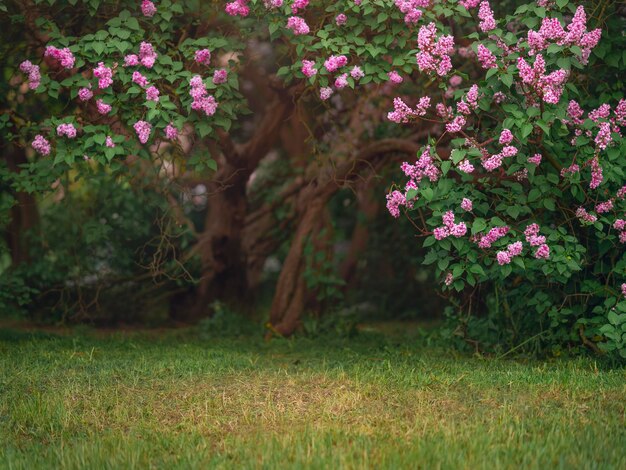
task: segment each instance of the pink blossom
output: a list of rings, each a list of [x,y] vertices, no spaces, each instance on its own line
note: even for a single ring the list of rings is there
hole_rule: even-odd
[[[309,2],[309,0],[294,0],[291,6],[292,13],[294,13],[295,14],[304,9],[308,6]]]
[[[142,13],[145,17],[152,17],[157,11],[157,9],[153,2],[149,0],[143,0],[141,5],[141,9]]]
[[[39,66],[33,64],[29,61],[25,60],[20,65],[20,70],[24,73],[28,74],[29,89],[33,90],[37,89],[40,84],[41,79],[40,70]]]
[[[452,121],[446,124],[446,131],[452,133],[456,133],[461,131],[466,123],[466,121],[465,117],[461,116],[456,116]]]
[[[341,13],[336,16],[335,21],[338,27],[339,26],[344,25],[347,21],[347,17],[345,14]]]
[[[150,87],[146,89],[146,100],[158,102],[160,93],[158,89],[154,86],[150,86]]]
[[[325,100],[329,99],[333,92],[332,88],[328,87],[324,87],[320,89],[320,98],[325,101]]]
[[[505,251],[499,251],[496,256],[498,264],[502,266],[503,265],[510,264],[511,260],[511,257],[509,253]]]
[[[51,148],[49,141],[41,135],[36,135],[31,145],[33,149],[41,155],[46,156],[50,154]]]
[[[387,200],[387,208],[390,213],[394,218],[398,218],[400,216],[400,212],[399,208],[406,205],[406,199],[404,195],[399,191],[395,190],[386,196]]]
[[[216,85],[221,84],[226,82],[228,78],[228,71],[224,69],[217,69],[219,70],[215,70],[213,77],[213,83]]]
[[[346,65],[348,61],[346,56],[342,55],[338,56],[331,55],[324,63],[324,67],[326,68],[328,72],[333,72],[342,67]]]
[[[113,148],[116,146],[111,137],[112,136],[107,136],[105,140],[105,146],[109,148]]]
[[[147,87],[149,83],[148,79],[139,72],[138,71],[134,71],[132,75],[132,81],[142,87]]]
[[[143,145],[148,141],[152,128],[151,124],[143,120],[139,120],[133,126],[137,134],[139,140]]]
[[[112,108],[110,104],[105,103],[102,99],[98,99],[96,102],[97,109],[100,114],[105,115],[109,113],[110,112]]]
[[[81,101],[86,101],[90,100],[93,96],[93,92],[88,88],[80,88],[78,92],[78,96]]]
[[[483,68],[488,69],[497,67],[496,62],[496,58],[494,54],[486,47],[482,44],[479,44],[477,48],[477,56],[480,63]]]
[[[620,219],[616,219],[614,223],[613,224],[613,228],[614,228],[621,231],[625,229],[626,229],[626,220]]]
[[[510,130],[508,129],[503,129],[501,132],[499,139],[499,143],[505,145],[506,145],[512,142],[513,138],[513,136]]]
[[[581,222],[586,223],[594,223],[597,221],[597,217],[594,215],[587,212],[583,207],[579,207],[576,211],[576,216]]]
[[[177,139],[178,135],[178,131],[171,123],[166,126],[165,131],[166,138],[170,140],[173,140]]]
[[[358,66],[354,66],[350,72],[351,77],[355,80],[358,80],[364,77],[365,75],[362,69]]]
[[[537,250],[534,255],[536,259],[548,259],[550,255],[550,249],[548,245],[544,244],[537,249]]]
[[[99,62],[98,67],[93,70],[93,76],[99,79],[98,85],[101,90],[108,87],[113,83],[112,76],[112,72],[111,68],[106,67],[103,62]]]
[[[507,246],[507,250],[508,254],[512,257],[520,255],[523,249],[523,245],[521,241],[517,241],[517,242],[512,243]]]
[[[246,17],[249,13],[248,0],[235,0],[235,1],[228,3],[225,8],[226,13],[231,16],[237,16]]]
[[[152,68],[158,56],[157,55],[153,47],[150,43],[146,42],[142,42],[140,45],[139,57],[141,64],[147,68]]]
[[[124,67],[135,66],[139,65],[139,58],[137,55],[133,54],[129,54],[124,57]]]
[[[461,208],[464,210],[469,212],[472,211],[473,207],[473,202],[469,199],[464,197],[461,203]]]
[[[205,65],[210,65],[211,54],[210,50],[205,48],[206,49],[200,49],[195,51],[194,55],[194,59],[198,64]]]
[[[458,165],[457,168],[461,171],[468,174],[473,172],[475,168],[474,167],[467,159],[463,159]]]
[[[348,84],[347,77],[347,73],[343,73],[337,77],[334,84],[337,89],[341,89],[347,86]]]
[[[530,157],[528,157],[528,162],[533,164],[538,165],[541,163],[542,159],[542,155],[538,153]]]
[[[301,70],[304,75],[309,78],[317,74],[317,69],[314,68],[315,64],[315,62],[310,60],[303,60],[302,62],[302,66]]]
[[[72,53],[69,48],[58,49],[53,46],[47,46],[43,55],[47,57],[52,57],[59,61],[64,68],[69,69],[73,68],[75,63],[75,59]]]
[[[287,28],[292,30],[295,35],[305,35],[309,33],[310,29],[306,22],[303,18],[295,16],[291,16],[287,22]]]
[[[388,73],[389,80],[393,83],[398,84],[403,82],[403,78],[395,71],[392,71]]]
[[[490,31],[496,28],[496,25],[494,17],[488,1],[482,1],[479,8],[478,17],[481,20],[479,24],[481,31],[486,32]]]
[[[217,111],[218,104],[213,96],[209,95],[201,77],[196,75],[191,78],[190,83],[191,86],[190,95],[193,99],[191,107],[195,110],[204,112],[208,116],[212,116]]]
[[[73,124],[69,123],[64,123],[59,125],[58,124],[56,131],[58,136],[60,137],[65,136],[71,139],[75,138],[77,134],[77,133],[76,129]]]

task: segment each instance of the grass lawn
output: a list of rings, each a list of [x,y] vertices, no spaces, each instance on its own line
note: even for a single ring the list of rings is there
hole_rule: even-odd
[[[202,339],[191,332],[157,334],[83,334],[68,336],[0,330],[0,468],[238,468],[472,468],[626,468],[626,369],[601,370],[592,360],[531,361],[483,359],[429,348],[417,337],[383,336],[371,333],[349,340],[329,339],[262,342],[259,338]]]

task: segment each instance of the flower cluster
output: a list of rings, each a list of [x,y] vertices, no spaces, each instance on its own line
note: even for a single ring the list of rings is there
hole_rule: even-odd
[[[435,72],[440,76],[446,75],[452,68],[451,55],[454,50],[454,40],[452,36],[448,35],[442,35],[437,39],[437,29],[435,23],[430,22],[427,26],[421,26],[418,35],[418,45],[419,51],[416,55],[417,64],[420,71],[431,72]]]
[[[30,61],[26,60],[20,64],[20,69],[23,73],[28,74],[29,89],[34,90],[38,88],[40,84],[41,80],[40,68],[36,65],[32,64]]]
[[[65,136],[71,139],[75,138],[77,134],[77,133],[76,129],[73,124],[69,123],[64,123],[59,125],[58,124],[56,131],[58,136],[60,137]]]
[[[294,35],[305,35],[309,33],[310,29],[306,22],[303,18],[297,16],[293,16],[288,19],[287,24],[287,28],[293,31]]]
[[[93,70],[93,76],[99,79],[98,84],[98,88],[103,89],[108,88],[113,82],[112,76],[112,72],[111,68],[106,67],[103,62],[99,62],[98,67]]]
[[[191,104],[192,109],[202,111],[208,116],[212,116],[217,111],[218,104],[213,96],[209,95],[201,77],[199,75],[195,75],[190,81],[191,88],[190,95],[193,99],[192,106]]]
[[[41,155],[46,156],[50,154],[51,148],[49,141],[45,139],[42,135],[36,135],[31,145],[33,149]]]
[[[44,53],[44,57],[51,57],[58,61],[64,68],[69,69],[73,69],[75,62],[75,58],[72,52],[67,48],[59,49],[53,46],[47,46]]]
[[[449,236],[453,236],[457,238],[465,236],[467,232],[467,225],[463,222],[455,223],[455,214],[451,211],[447,211],[443,216],[443,226],[435,228],[433,234],[436,240],[441,240]]]
[[[523,57],[519,57],[517,64],[522,82],[530,87],[538,97],[547,103],[556,104],[559,102],[562,92],[563,87],[568,77],[568,71],[561,69],[557,70],[546,75],[545,60],[541,54],[537,54],[533,66],[530,66]]]
[[[150,136],[152,129],[151,124],[142,120],[138,120],[133,126],[136,133],[141,144],[146,144]]]

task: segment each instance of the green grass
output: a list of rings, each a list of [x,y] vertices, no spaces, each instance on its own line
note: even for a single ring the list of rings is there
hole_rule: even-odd
[[[567,360],[543,362],[486,359],[429,349],[414,338],[384,337],[368,334],[351,341],[330,339],[264,342],[258,339],[201,339],[188,332],[180,334],[108,336],[84,333],[70,338],[5,331],[0,337],[0,468],[240,468],[474,468],[626,468],[626,370],[602,370],[591,360]]]

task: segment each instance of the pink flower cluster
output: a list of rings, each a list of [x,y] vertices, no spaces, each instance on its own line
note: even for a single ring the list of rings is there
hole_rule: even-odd
[[[178,135],[178,131],[171,123],[166,126],[165,131],[166,138],[170,140],[174,140],[177,139]]]
[[[41,78],[40,70],[39,66],[33,64],[27,60],[20,63],[20,69],[23,73],[28,74],[29,89],[34,90],[38,88],[40,84]]]
[[[530,47],[530,53],[532,54],[545,49],[551,44],[571,46],[575,45],[581,47],[581,62],[585,64],[588,60],[591,51],[597,44],[601,36],[601,30],[597,29],[587,32],[586,20],[586,14],[583,6],[579,6],[571,22],[567,27],[567,31],[565,31],[557,18],[544,18],[538,31],[530,30],[527,34],[527,40]]]
[[[467,225],[463,222],[455,223],[455,214],[451,211],[447,211],[443,216],[443,226],[435,228],[433,234],[436,240],[441,240],[449,236],[453,236],[457,238],[465,236],[467,232]]]
[[[40,154],[46,156],[50,154],[51,148],[49,141],[41,135],[36,135],[32,143],[31,144],[32,148]]]
[[[292,14],[296,14],[300,11],[305,9],[308,5],[309,4],[309,0],[294,0],[291,6]]]
[[[341,26],[347,23],[347,16],[343,13],[339,13],[335,18],[335,22],[337,26]]]
[[[430,97],[421,97],[415,109],[411,109],[402,99],[398,97],[394,98],[393,105],[394,103],[394,111],[388,113],[387,118],[391,121],[397,123],[404,123],[409,122],[410,119],[420,116],[424,116],[430,106]]]
[[[466,198],[463,198],[461,204],[461,208],[466,211],[470,213],[473,209],[473,203],[470,199]]]
[[[389,212],[394,218],[398,218],[400,215],[400,206],[406,206],[407,202],[405,196],[399,190],[395,190],[386,196],[387,202],[386,206]]]
[[[303,60],[302,62],[302,66],[301,70],[304,75],[308,78],[309,78],[317,74],[317,69],[314,68],[315,64],[315,62],[310,60]]]
[[[111,110],[112,108],[110,104],[105,103],[102,99],[98,99],[96,102],[96,106],[99,113],[103,115],[104,115],[108,114]]]
[[[93,93],[90,88],[88,88],[84,87],[84,88],[79,89],[78,94],[79,99],[82,101],[86,101],[90,100],[93,96]]]
[[[44,57],[51,57],[59,61],[62,66],[67,69],[73,68],[75,63],[75,58],[72,52],[67,48],[59,49],[53,46],[47,46],[44,53]]]
[[[64,123],[59,125],[58,124],[56,131],[58,136],[60,137],[65,136],[71,139],[75,138],[77,134],[77,133],[76,129],[73,124],[69,123]]]
[[[143,120],[139,120],[133,126],[139,140],[142,144],[146,144],[150,136],[152,128],[151,124]]]
[[[479,90],[476,84],[472,85],[463,99],[457,103],[457,110],[461,113],[465,115],[471,114],[472,110],[475,110],[478,106]]]
[[[479,24],[479,28],[484,32],[488,32],[496,28],[496,25],[494,17],[488,1],[482,1],[479,8],[478,17],[481,20]]]
[[[484,249],[489,248],[498,240],[506,235],[510,230],[508,226],[502,226],[500,227],[495,227],[491,228],[487,234],[481,236],[478,240],[478,246]]]
[[[153,47],[151,43],[145,42],[140,43],[139,56],[139,60],[141,64],[147,68],[152,68],[158,56]]]
[[[417,23],[422,17],[423,13],[418,7],[426,8],[430,5],[430,0],[394,0],[395,6],[405,15],[404,20],[406,24],[413,25]]]
[[[248,0],[235,0],[235,1],[228,3],[225,8],[226,13],[231,16],[237,16],[246,17],[249,13]]]
[[[583,223],[595,223],[597,220],[597,216],[593,215],[595,214],[590,214],[587,210],[582,207],[579,207],[576,211],[576,217]]]
[[[218,104],[213,96],[209,95],[200,75],[195,75],[190,81],[191,88],[190,95],[193,99],[192,105],[192,109],[202,111],[208,116],[212,116],[216,112]]]
[[[548,259],[550,254],[550,249],[546,242],[545,236],[539,235],[540,227],[535,223],[527,226],[524,232],[527,242],[532,246],[539,246],[534,255],[536,259]]]
[[[228,78],[228,71],[224,69],[219,69],[214,71],[213,79],[212,80],[215,85],[221,84],[226,82]]]
[[[333,72],[346,65],[347,65],[348,61],[347,57],[343,55],[336,56],[332,55],[324,62],[324,66],[328,72]]]
[[[399,84],[403,82],[403,79],[396,71],[392,71],[388,73],[389,81],[393,82],[391,83]]]
[[[296,35],[305,35],[309,33],[310,29],[306,22],[303,18],[296,16],[292,16],[288,18],[287,24],[287,28],[291,30]]]
[[[497,68],[496,61],[496,57],[487,47],[480,43],[477,47],[477,57],[481,65],[484,69]]]
[[[435,164],[434,160],[430,154],[430,147],[426,147],[424,151],[413,166],[405,162],[401,165],[401,169],[409,179],[409,181],[406,186],[407,189],[416,189],[424,177],[428,178],[431,182],[437,181],[440,176],[440,171]]]
[[[418,47],[420,50],[416,55],[417,64],[420,71],[431,72],[435,72],[441,76],[446,75],[452,68],[452,64],[450,55],[454,50],[454,38],[449,35],[443,35],[437,38],[437,31],[435,23],[431,23],[426,26],[421,26],[418,35]]]
[[[199,64],[206,65],[210,65],[211,53],[209,49],[199,49],[201,50],[196,50],[194,56],[195,61]]]
[[[332,88],[328,87],[322,87],[320,90],[320,98],[324,101],[330,98],[331,95],[332,97],[333,92]]]
[[[98,84],[100,89],[108,88],[113,82],[112,77],[112,72],[111,68],[106,67],[103,62],[99,62],[98,67],[93,70],[93,76],[99,79]]]
[[[365,75],[362,69],[358,66],[354,66],[350,72],[351,77],[355,80],[358,80],[364,77]]]
[[[153,101],[158,102],[160,93],[158,89],[154,86],[150,86],[150,87],[146,89],[146,99],[149,101]]]
[[[557,104],[560,99],[564,85],[568,77],[568,71],[561,69],[557,70],[545,76],[545,60],[541,54],[537,54],[532,68],[523,57],[519,57],[517,64],[522,82],[527,85],[544,101],[551,104]]]
[[[517,241],[508,245],[506,251],[499,251],[496,255],[496,259],[499,265],[504,265],[509,264],[515,256],[519,256],[522,252],[523,248],[523,244],[521,241]]]
[[[142,13],[145,17],[152,17],[157,11],[157,9],[153,2],[149,0],[143,0],[141,5],[141,9]]]

